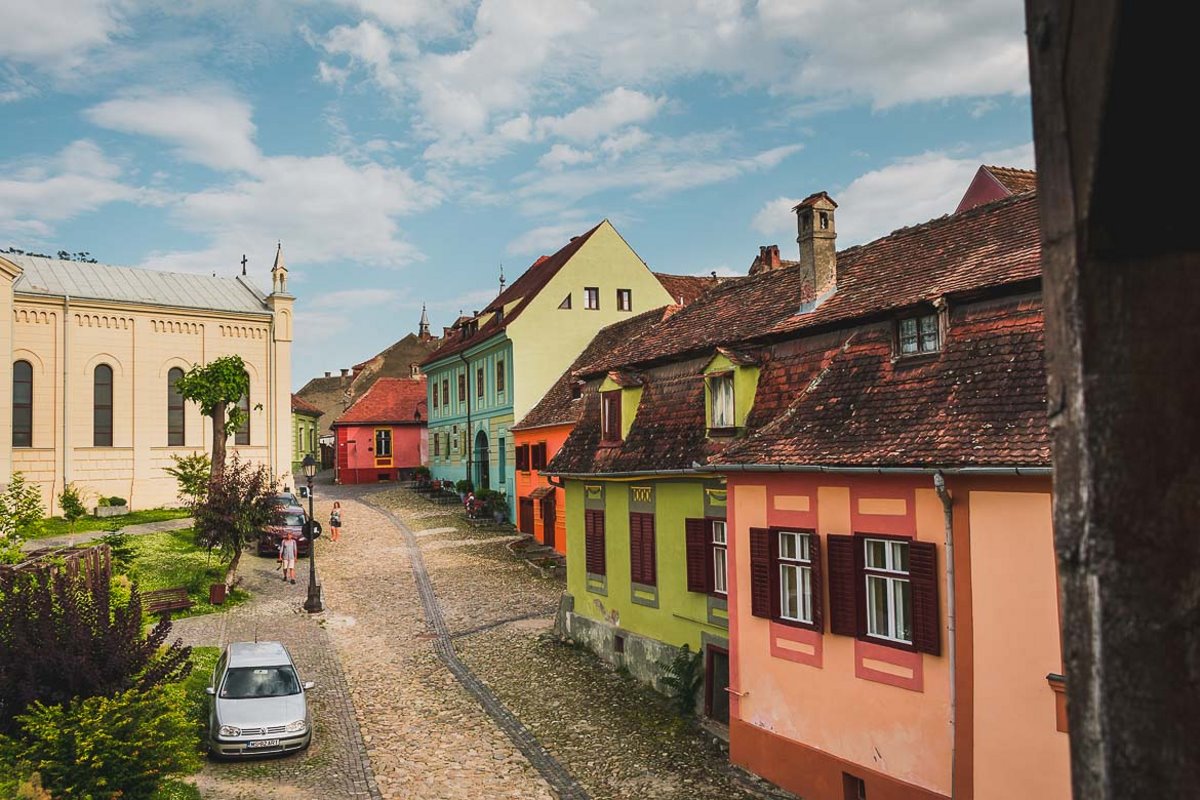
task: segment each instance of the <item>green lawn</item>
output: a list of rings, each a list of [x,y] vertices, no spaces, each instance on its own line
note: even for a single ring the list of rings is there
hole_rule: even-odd
[[[205,690],[209,683],[213,669],[221,651],[216,647],[193,647],[191,653],[192,669],[189,676],[171,689],[179,693],[180,703],[187,707],[190,716],[195,723],[197,748],[204,751],[204,739],[207,725],[208,699]],[[154,800],[200,800],[201,795],[194,785],[182,780],[171,780],[155,794]]]
[[[189,516],[187,509],[176,509],[160,508],[133,512],[129,514],[103,518],[88,516],[77,520],[72,531],[67,521],[60,517],[49,518],[44,521],[42,531],[34,538],[38,539],[92,531],[108,531],[129,525],[177,519]]]
[[[214,612],[245,601],[250,595],[243,590],[235,589],[222,607],[209,604],[209,585],[223,581],[227,564],[217,551],[211,554],[196,546],[192,529],[140,535],[126,537],[133,556],[130,566],[122,571],[144,591],[185,586],[189,596],[195,605],[186,612],[175,612],[174,617],[190,616]],[[243,561],[249,556],[244,554]]]

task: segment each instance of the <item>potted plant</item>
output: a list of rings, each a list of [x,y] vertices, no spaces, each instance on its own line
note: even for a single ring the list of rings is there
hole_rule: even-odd
[[[460,497],[461,501],[465,502],[467,495],[473,492],[473,483],[468,479],[462,479],[456,482],[455,487]]]
[[[490,499],[490,509],[495,522],[500,523],[507,521],[509,510],[507,500],[504,494],[497,492]]]
[[[129,514],[129,509],[126,498],[115,496],[108,497],[102,496],[97,499],[97,506],[93,508],[93,516],[101,518]]]

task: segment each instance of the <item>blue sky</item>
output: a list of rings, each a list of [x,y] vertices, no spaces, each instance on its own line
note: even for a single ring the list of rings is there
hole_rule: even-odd
[[[762,244],[779,243],[784,258],[796,255],[790,205],[815,190],[827,190],[839,201],[839,246],[848,246],[951,211],[980,162],[1032,167],[1031,129],[1022,3],[1013,0],[332,0],[8,0],[0,6],[0,245],[46,252],[88,250],[102,262],[235,275],[243,252],[264,287],[277,240],[282,240],[298,308],[293,384],[362,360],[414,329],[424,301],[437,328],[495,296],[500,263],[509,278],[607,216],[655,271],[742,274]]]

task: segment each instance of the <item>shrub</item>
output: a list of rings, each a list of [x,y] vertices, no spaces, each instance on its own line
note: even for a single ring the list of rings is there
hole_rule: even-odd
[[[232,587],[243,549],[255,542],[262,531],[282,518],[282,509],[273,501],[280,487],[265,465],[257,465],[240,460],[235,453],[223,472],[212,479],[206,499],[194,509],[196,542],[209,551],[217,549],[230,560],[225,580],[227,586]]]
[[[116,496],[111,496],[107,498],[109,506],[119,507],[128,505],[127,499],[122,497]]]
[[[473,491],[473,483],[468,479],[463,479],[455,482],[455,488],[459,494],[466,494]]]
[[[177,482],[178,499],[190,508],[194,508],[205,500],[212,473],[212,462],[205,452],[186,456],[171,455],[175,467],[165,467],[164,471],[175,478]]]
[[[145,690],[178,680],[188,673],[190,649],[177,640],[165,647],[171,628],[170,620],[162,620],[146,634],[139,594],[134,586],[127,602],[115,604],[108,580],[89,581],[82,572],[71,576],[65,570],[47,571],[0,575],[0,730],[11,730],[15,719],[34,703],[59,704],[78,697],[109,696],[135,688]]]
[[[39,774],[44,787],[61,800],[86,799],[150,800],[169,777],[187,774],[200,768],[194,727],[176,693],[161,687],[146,691],[130,690],[111,697],[77,698],[61,705],[36,704],[18,718],[19,734],[5,744],[20,775]]]
[[[22,541],[37,536],[41,531],[45,514],[41,493],[38,487],[27,482],[21,472],[13,472],[8,488],[0,493],[0,563],[14,563],[21,558],[20,549]]]
[[[684,644],[669,664],[665,665],[665,671],[661,682],[666,686],[678,712],[684,717],[693,713],[695,707],[696,695],[703,681],[700,652],[692,653],[688,644]]]
[[[431,472],[429,468],[423,465],[415,468],[414,467],[413,474],[415,480],[428,480],[431,476]]]
[[[135,549],[132,539],[129,534],[122,533],[119,529],[110,531],[101,538],[100,542],[108,546],[110,551],[110,557],[115,572],[126,572],[135,559]]]
[[[64,518],[68,521],[70,531],[73,532],[75,522],[87,513],[84,503],[84,493],[76,487],[74,483],[68,483],[58,497]]]

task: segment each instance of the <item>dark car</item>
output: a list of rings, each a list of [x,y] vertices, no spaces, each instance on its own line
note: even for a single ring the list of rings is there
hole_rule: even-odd
[[[297,541],[297,551],[300,556],[308,555],[309,550],[309,541],[304,534],[304,529],[307,518],[303,509],[298,506],[282,507],[282,515],[279,523],[270,526],[260,534],[257,549],[259,556],[272,556],[278,553],[279,544],[286,533],[291,533]]]
[[[295,494],[289,490],[285,490],[274,495],[272,500],[275,504],[286,508],[294,506],[299,507],[300,503]]]

